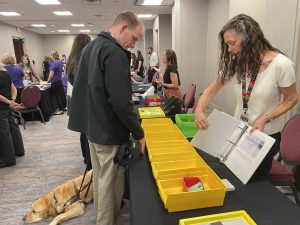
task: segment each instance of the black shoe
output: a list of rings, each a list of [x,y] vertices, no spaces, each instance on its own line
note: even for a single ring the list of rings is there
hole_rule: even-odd
[[[16,154],[15,155],[15,156],[20,157],[24,156],[26,154],[22,153],[18,153]]]
[[[3,168],[12,166],[17,165],[15,163],[5,164],[7,163],[0,162],[0,168]]]

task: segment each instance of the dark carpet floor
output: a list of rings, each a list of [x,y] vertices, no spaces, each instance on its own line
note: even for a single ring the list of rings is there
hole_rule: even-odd
[[[25,131],[21,125],[20,128],[23,138],[25,149],[25,156],[17,158],[17,165],[12,167],[0,169],[0,225],[21,225],[25,224],[22,219],[25,212],[31,208],[31,204],[40,197],[50,191],[59,184],[65,181],[76,177],[84,173],[85,167],[81,153],[79,138],[79,133],[73,132],[67,129],[67,124],[68,116],[65,114],[61,115],[52,116],[49,122],[45,125],[37,121],[31,121],[27,122]],[[91,225],[95,224],[95,215],[93,202],[86,207],[84,215],[62,223],[64,225]],[[126,203],[121,212],[118,225],[129,225],[129,203]],[[36,225],[45,225],[51,222],[53,218],[49,218],[48,220],[37,222]]]

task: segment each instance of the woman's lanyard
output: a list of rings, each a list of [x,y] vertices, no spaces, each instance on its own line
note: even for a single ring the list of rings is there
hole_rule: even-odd
[[[243,75],[241,79],[242,87],[242,91],[243,109],[243,113],[241,114],[240,119],[246,122],[248,122],[248,103],[254,86],[257,76],[256,74],[251,80],[248,87],[248,89],[246,92],[246,75]]]
[[[257,77],[257,74],[251,78],[248,88],[246,92],[246,75],[244,74],[241,78],[242,88],[242,92],[243,108],[243,112],[240,117],[241,120],[247,122],[248,122],[248,104],[253,88],[254,85]],[[260,65],[261,65],[265,55],[265,52],[261,52],[260,55]]]

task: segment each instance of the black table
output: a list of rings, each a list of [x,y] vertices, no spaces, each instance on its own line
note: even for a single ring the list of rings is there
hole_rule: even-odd
[[[245,210],[253,219],[259,225],[296,225],[300,224],[300,208],[266,180],[262,180],[244,185],[235,177],[227,167],[217,161],[217,159],[201,151],[197,151],[201,156],[216,173],[221,179],[226,178],[235,186],[236,190],[231,192],[227,192],[225,197],[224,206],[168,213],[164,206],[159,195],[155,181],[153,177],[150,164],[146,155],[133,162],[129,168],[129,178],[131,205],[131,213],[130,215],[131,225],[178,225],[180,219],[200,216],[239,210]]]

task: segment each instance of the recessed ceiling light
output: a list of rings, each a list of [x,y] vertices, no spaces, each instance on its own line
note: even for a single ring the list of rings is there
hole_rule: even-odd
[[[54,33],[56,31],[50,31]]]
[[[0,15],[5,16],[20,16],[22,15],[16,12],[0,12]]]
[[[143,4],[141,5],[161,5],[161,4],[163,0],[144,0]]]
[[[74,15],[69,11],[54,11],[53,14],[60,16],[67,16]]]
[[[70,30],[56,30],[59,32],[70,32]]]
[[[47,25],[43,24],[31,24],[32,27],[47,27]]]
[[[80,32],[91,32],[91,30],[80,30]]]
[[[137,16],[140,18],[151,18],[152,16],[152,14],[138,14]]]
[[[50,26],[52,27],[56,25],[51,24]]]
[[[76,27],[85,27],[85,25],[83,24],[71,24],[71,26]]]
[[[36,2],[42,5],[60,5],[61,3],[57,0],[35,0]]]

